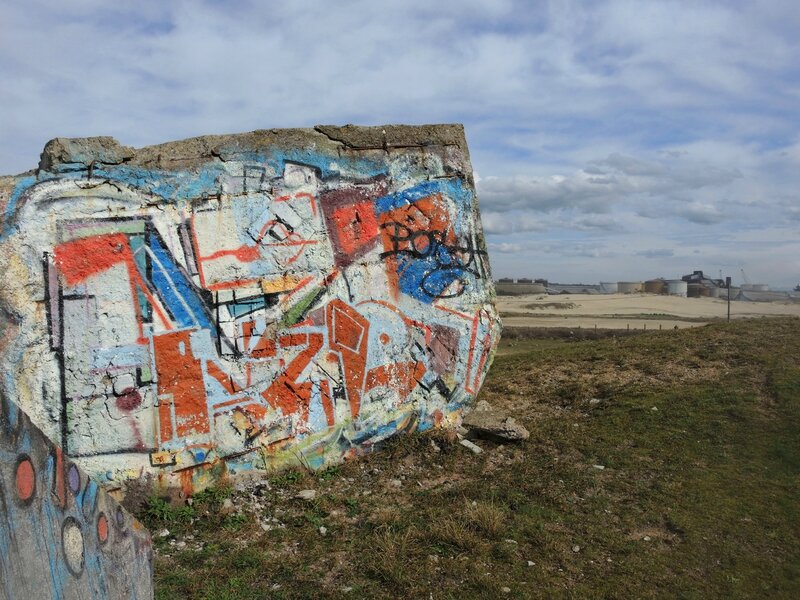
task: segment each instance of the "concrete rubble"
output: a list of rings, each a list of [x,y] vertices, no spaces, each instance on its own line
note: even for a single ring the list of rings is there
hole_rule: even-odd
[[[513,418],[508,416],[492,407],[488,402],[480,400],[475,407],[464,419],[462,425],[467,428],[472,436],[499,442],[512,442],[524,440],[529,438],[529,431]]]

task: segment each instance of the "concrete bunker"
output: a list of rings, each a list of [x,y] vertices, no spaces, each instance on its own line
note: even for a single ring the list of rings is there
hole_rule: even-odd
[[[0,242],[0,306],[7,316],[1,391],[18,402],[36,424],[96,479],[113,488],[135,478],[188,493],[231,475],[295,465],[317,468],[368,451],[392,434],[457,423],[478,392],[499,339],[500,326],[463,127],[438,125],[265,130],[230,136],[208,136],[139,149],[127,148],[110,138],[54,139],[46,145],[36,172],[0,180],[0,199],[4,212]]]

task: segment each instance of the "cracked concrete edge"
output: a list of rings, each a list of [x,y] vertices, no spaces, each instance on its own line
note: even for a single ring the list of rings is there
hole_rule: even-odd
[[[466,146],[463,124],[442,124],[413,126],[403,125],[388,125],[367,127],[351,125],[340,126],[324,125],[318,125],[314,129],[323,134],[333,141],[339,142],[352,149],[362,149],[396,147],[437,146],[458,146],[465,150]]]
[[[470,186],[474,186],[474,177],[463,124],[433,124],[429,125],[389,125],[369,126],[347,125],[342,126],[318,125],[313,128],[262,129],[244,133],[221,135],[207,135],[138,148],[122,145],[115,138],[108,136],[77,138],[58,137],[47,142],[41,154],[38,167],[19,174],[0,176],[0,210],[5,210],[23,179],[27,177],[41,178],[44,174],[68,171],[91,171],[92,167],[103,167],[123,165],[165,171],[194,170],[214,161],[252,160],[253,153],[268,152],[273,149],[296,150],[301,152],[325,152],[334,157],[358,154],[378,160],[417,149],[421,153],[437,154],[443,159],[446,177],[462,177]]]
[[[313,128],[266,129],[237,134],[200,136],[136,149],[122,144],[112,137],[106,136],[79,138],[55,138],[46,143],[40,158],[39,170],[52,171],[60,165],[73,165],[87,167],[97,164],[110,165],[125,164],[135,166],[173,170],[185,169],[212,160],[235,160],[245,153],[277,147],[284,148],[326,150],[335,153],[414,148],[457,147],[468,166],[469,158],[463,124],[437,124],[433,125],[416,125],[346,126],[320,125]]]
[[[111,164],[120,164],[134,158],[135,150],[130,147],[121,145],[117,140],[109,136],[99,136],[84,138],[55,138],[47,142],[40,156],[39,169],[47,171],[60,164],[79,164],[87,166],[94,163]]]

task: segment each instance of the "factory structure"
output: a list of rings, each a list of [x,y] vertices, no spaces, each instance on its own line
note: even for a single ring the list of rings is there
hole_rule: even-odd
[[[657,278],[641,281],[600,282],[596,284],[574,284],[554,283],[545,279],[515,278],[501,278],[495,282],[496,291],[499,295],[558,294],[655,294],[694,298],[704,297],[728,299],[729,292],[731,300],[746,301],[765,301],[800,300],[800,288],[793,292],[771,291],[768,285],[749,282],[743,270],[741,272],[745,282],[728,290],[725,279],[708,277],[702,270],[697,270],[678,279]]]

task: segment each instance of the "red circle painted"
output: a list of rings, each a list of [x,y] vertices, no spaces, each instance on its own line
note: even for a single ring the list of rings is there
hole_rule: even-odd
[[[25,458],[18,463],[16,470],[16,483],[18,495],[21,501],[26,501],[32,498],[35,492],[35,472],[30,459]]]
[[[98,538],[102,544],[108,539],[108,523],[107,519],[104,514],[101,513],[98,518],[97,523],[97,532]]]

